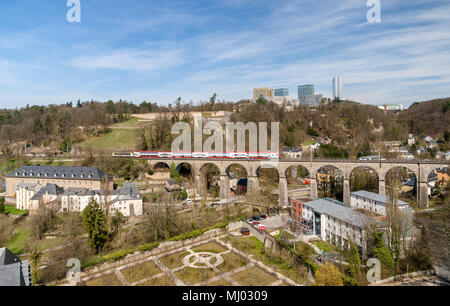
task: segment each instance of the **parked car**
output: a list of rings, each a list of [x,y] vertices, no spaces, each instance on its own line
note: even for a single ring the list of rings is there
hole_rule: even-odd
[[[260,216],[253,216],[252,219],[256,221],[259,221],[261,219]]]
[[[255,222],[252,222],[252,225],[256,226],[260,224],[261,223],[257,221],[253,221]]]
[[[268,216],[264,215],[259,216],[263,219],[267,219],[267,217]]]
[[[241,228],[240,228],[239,232],[243,235],[245,236],[250,235],[250,230],[248,228],[244,227],[243,227]]]

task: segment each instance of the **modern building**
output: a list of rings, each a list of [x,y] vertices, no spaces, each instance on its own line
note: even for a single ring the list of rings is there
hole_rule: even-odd
[[[299,96],[299,101],[300,105],[306,106],[309,107],[318,107],[320,104],[323,98],[323,95],[321,94],[317,95],[311,95]]]
[[[303,234],[308,235],[318,236],[323,240],[343,249],[349,248],[351,240],[355,243],[363,257],[365,257],[366,251],[366,243],[365,239],[366,233],[366,226],[370,220],[367,215],[357,211],[334,199],[324,198],[313,200],[306,198],[299,198],[295,199],[291,199],[292,215],[296,216],[296,221],[299,225]]]
[[[339,98],[340,100],[342,97],[342,78],[339,76],[335,76],[332,81],[332,87],[333,95],[333,99]]]
[[[353,192],[351,194],[351,207],[353,208],[366,210],[382,216],[386,216],[386,207],[388,204],[388,197],[385,195],[375,193],[363,190],[359,191]],[[399,209],[412,214],[412,209],[408,203],[397,199],[397,205]]]
[[[262,88],[254,88],[253,91],[253,99],[256,100],[260,98],[261,97],[265,98],[272,97],[274,96],[274,92],[273,89],[265,87],[260,87]]]
[[[277,96],[282,97],[289,96],[289,89],[287,88],[279,88],[274,90],[274,96],[279,97]]]
[[[107,175],[101,169],[90,167],[62,167],[40,166],[23,166],[6,175],[5,179],[6,183],[6,197],[15,197],[18,185],[25,183],[36,183],[45,186],[48,184],[55,184],[63,188],[74,187],[80,187],[87,188],[92,190],[101,189],[102,181],[108,180],[108,188],[113,190],[113,180],[111,175]]]
[[[301,97],[308,96],[314,96],[314,85],[306,84],[308,85],[302,85],[298,86],[298,98],[300,99]]]
[[[22,261],[14,254],[6,248],[0,248],[0,286],[32,286],[31,275],[31,268],[27,260]]]

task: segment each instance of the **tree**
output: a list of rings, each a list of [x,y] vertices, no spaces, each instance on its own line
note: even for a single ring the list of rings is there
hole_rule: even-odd
[[[329,263],[327,263],[318,268],[315,273],[315,285],[320,286],[342,286],[344,285],[342,273],[333,265]]]
[[[108,236],[108,233],[106,225],[106,219],[105,215],[98,202],[93,198],[91,198],[86,208],[82,211],[83,219],[83,225],[85,229],[88,234],[88,238],[90,247],[97,253],[99,253],[106,241]]]
[[[216,102],[217,95],[215,92],[211,98],[210,96],[210,104],[212,110]]]
[[[41,280],[41,267],[40,269],[41,259],[43,254],[36,244],[31,244],[29,247],[29,257],[31,269],[31,272],[32,284],[36,286],[40,284]]]
[[[4,203],[5,199],[4,197],[0,197],[0,214],[4,214],[5,212],[5,208]]]
[[[445,142],[449,142],[450,140],[450,132],[447,130],[446,130],[443,135],[444,140]]]

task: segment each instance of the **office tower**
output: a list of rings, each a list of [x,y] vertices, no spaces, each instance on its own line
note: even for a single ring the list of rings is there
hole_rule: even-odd
[[[333,99],[339,98],[340,100],[342,97],[342,80],[340,76],[335,76],[332,81]]]
[[[279,88],[274,90],[274,96],[289,96],[289,92],[288,88]]]
[[[300,85],[302,86],[298,86],[298,97],[299,99],[304,96],[314,96],[314,85]]]
[[[258,98],[262,97],[266,98],[269,97],[273,97],[273,89],[265,87],[261,87],[263,88],[254,88],[253,91],[253,99],[257,100]]]

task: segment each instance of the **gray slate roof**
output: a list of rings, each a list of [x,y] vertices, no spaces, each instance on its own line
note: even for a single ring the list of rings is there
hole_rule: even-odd
[[[43,195],[48,193],[50,195],[59,195],[64,193],[64,188],[58,186],[54,184],[47,184],[46,186],[42,188],[36,193],[35,193],[31,199],[32,200],[36,200],[40,199]]]
[[[31,282],[31,270],[28,261],[20,261],[20,259],[6,248],[0,248],[0,286],[30,286]]]
[[[17,189],[21,189],[21,188],[25,189],[29,191],[36,191],[36,189],[40,187],[40,184],[36,183],[22,183],[17,186]]]
[[[5,177],[17,177],[40,178],[44,178],[52,179],[50,178],[67,179],[90,180],[98,181],[102,179],[106,174],[100,169],[92,167],[62,167],[40,166],[22,166],[9,174]]]
[[[321,214],[325,214],[348,223],[357,227],[362,228],[367,224],[367,216],[362,213],[353,210],[353,209],[343,205],[341,205],[327,199],[319,199],[312,201],[303,203],[303,205],[312,208],[316,212]]]
[[[359,191],[353,192],[352,191],[351,196],[355,196],[367,198],[371,200],[373,200],[377,202],[381,205],[385,206],[387,202],[387,198],[386,195],[383,195],[367,191],[363,190]],[[408,203],[400,200],[397,200],[397,205],[401,206],[408,205],[410,205]]]

